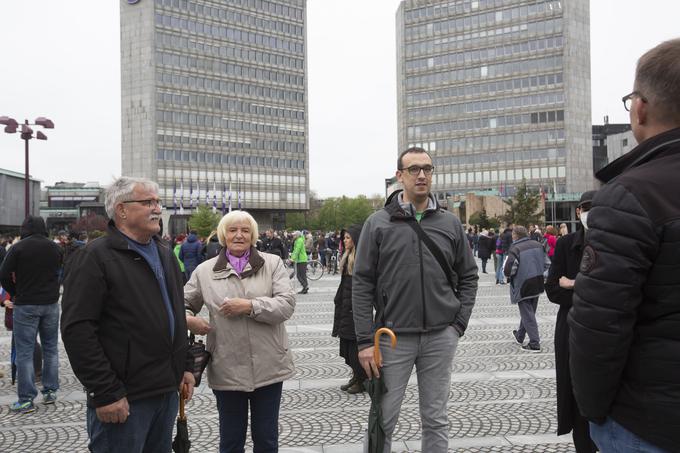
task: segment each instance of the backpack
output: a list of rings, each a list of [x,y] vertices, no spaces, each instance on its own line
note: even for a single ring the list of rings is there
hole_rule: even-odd
[[[496,252],[497,254],[501,254],[503,253],[502,246],[502,240],[500,235],[499,235],[496,240]]]
[[[541,243],[543,247],[545,254],[548,255],[551,248],[547,237],[544,237]]]

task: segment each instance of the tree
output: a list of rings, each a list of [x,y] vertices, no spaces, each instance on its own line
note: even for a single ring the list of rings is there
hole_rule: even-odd
[[[220,213],[213,213],[211,209],[207,206],[201,205],[194,214],[192,214],[188,221],[189,228],[196,231],[200,237],[208,237],[212,231],[216,228],[221,218]]]
[[[82,216],[69,226],[71,231],[84,232],[90,233],[94,231],[107,231],[107,221],[104,217],[93,212],[90,212],[84,216]]]
[[[485,229],[493,228],[498,229],[500,225],[500,220],[496,217],[490,218],[486,213],[485,208],[480,211],[476,212],[471,215],[468,221],[468,225],[478,225],[480,228]]]
[[[514,198],[502,200],[509,206],[508,212],[501,218],[507,223],[511,223],[517,225],[527,226],[542,223],[544,213],[541,211],[540,202],[541,197],[538,191],[532,191],[527,188],[526,180],[523,180],[521,184],[517,188],[516,194]]]
[[[299,230],[303,229],[327,231],[339,230],[350,225],[364,222],[368,216],[374,212],[374,207],[375,201],[361,195],[354,198],[344,196],[337,198],[335,197],[326,199],[323,203],[320,208],[311,210],[305,214],[298,213],[288,214],[286,217],[286,228]]]
[[[291,230],[300,230],[304,229],[306,225],[305,214],[298,212],[295,212],[286,214],[286,229]]]

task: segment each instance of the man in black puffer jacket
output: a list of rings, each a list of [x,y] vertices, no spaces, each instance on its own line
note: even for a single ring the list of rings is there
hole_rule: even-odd
[[[680,39],[663,43],[642,56],[638,62],[633,92],[622,99],[630,112],[631,126],[639,146],[598,172],[597,178],[606,183],[596,195],[586,221],[588,228],[571,310],[568,317],[570,329],[570,364],[574,393],[582,414],[591,421],[591,436],[603,453],[625,451],[619,445],[639,444],[639,451],[680,451],[680,196]]]

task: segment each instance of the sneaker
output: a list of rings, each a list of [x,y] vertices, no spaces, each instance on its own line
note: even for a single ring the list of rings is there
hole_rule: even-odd
[[[523,345],[521,346],[521,350],[528,352],[535,353],[539,353],[542,351],[541,350],[540,346],[536,346],[527,344],[528,345]]]
[[[513,330],[512,332],[512,336],[513,336],[515,342],[521,346],[522,344],[523,346],[523,341],[520,341],[518,338],[517,334],[517,330]]]
[[[43,392],[43,404],[53,404],[55,403],[57,399],[57,395],[55,391],[50,391]]]
[[[23,414],[30,413],[35,411],[35,407],[32,401],[28,401],[23,403],[19,402],[12,403],[10,406],[10,411],[19,414]]]

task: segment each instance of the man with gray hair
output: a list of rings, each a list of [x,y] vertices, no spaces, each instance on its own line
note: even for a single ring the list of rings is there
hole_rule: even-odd
[[[182,278],[178,264],[169,245],[158,237],[162,207],[156,183],[146,179],[121,177],[107,188],[105,196],[106,211],[110,218],[107,235],[89,243],[74,256],[67,273],[62,302],[62,337],[72,368],[87,391],[87,426],[90,450],[94,452],[170,452],[173,427],[178,408],[178,390],[182,386],[187,398],[192,396],[194,380],[187,357],[186,321],[184,312]]]
[[[680,444],[680,301],[680,119],[680,38],[660,44],[643,55],[638,61],[632,92],[622,98],[625,109],[629,112],[632,131],[639,145],[598,172],[595,176],[605,184],[594,197],[586,220],[587,229],[580,268],[574,286],[573,306],[568,314],[570,365],[574,395],[581,413],[590,421],[590,434],[602,453],[638,451],[653,452],[678,451]]]
[[[520,314],[520,323],[518,329],[512,331],[513,339],[521,346],[521,350],[529,352],[541,352],[539,332],[535,314],[537,309],[539,295],[544,291],[544,275],[546,261],[545,252],[541,244],[529,238],[527,230],[524,226],[514,226],[512,232],[512,244],[508,251],[508,255],[504,268],[504,275],[509,278],[511,302],[517,304]],[[528,334],[529,340],[528,344],[524,345],[524,339]]]

